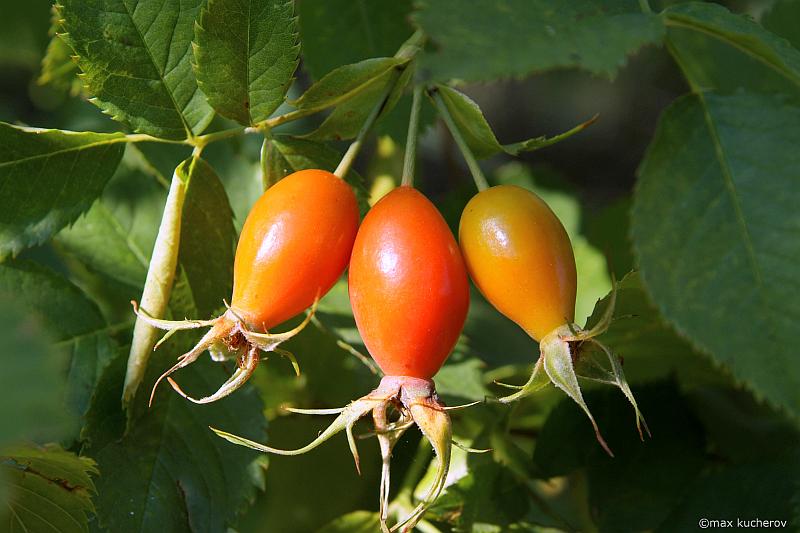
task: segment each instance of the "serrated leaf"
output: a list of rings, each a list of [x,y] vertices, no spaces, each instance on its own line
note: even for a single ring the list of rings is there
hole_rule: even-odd
[[[69,411],[77,415],[84,415],[100,373],[113,355],[114,343],[109,336],[109,328],[95,304],[87,299],[76,287],[59,275],[32,262],[7,262],[0,265],[0,292],[14,294],[17,312],[34,314],[57,347],[70,353],[66,394],[63,402]]]
[[[663,12],[662,17],[668,29],[669,49],[695,92],[705,90],[731,93],[743,88],[754,92],[800,94],[800,52],[791,46],[788,42],[765,30],[750,18],[732,13],[722,6],[711,3],[690,2],[673,6]]]
[[[217,112],[244,125],[254,125],[268,118],[283,101],[299,61],[299,37],[297,19],[294,15],[294,2],[289,0],[209,0],[195,28],[195,72],[199,86]]]
[[[340,65],[352,63],[372,57],[389,56],[414,32],[407,18],[412,9],[412,0],[303,0],[298,7],[303,48],[304,66],[311,74],[313,78],[318,79]]]
[[[3,194],[0,198],[0,259],[23,249],[44,242],[65,226],[73,222],[100,194],[117,167],[124,151],[124,136],[120,134],[105,134],[86,132],[72,132],[21,127],[0,123],[0,181],[3,185]]]
[[[67,93],[71,96],[78,96],[82,90],[82,83],[77,76],[78,72],[78,65],[72,58],[73,51],[70,47],[57,33],[60,26],[57,10],[53,8],[50,34],[51,38],[42,60],[41,69],[37,82],[42,85],[48,85],[56,89]]]
[[[339,517],[317,530],[317,533],[371,533],[380,530],[380,517],[378,513],[366,511],[356,511]]]
[[[14,442],[52,440],[62,437],[70,419],[63,409],[64,382],[62,374],[67,362],[64,353],[53,346],[46,331],[34,315],[20,310],[10,292],[3,290],[0,294],[0,352],[3,356],[3,371],[0,375],[0,388],[5,398],[14,400],[0,402],[0,447]]]
[[[563,67],[577,67],[611,78],[624,63],[628,56],[644,45],[659,42],[664,32],[661,20],[655,15],[641,13],[640,4],[634,0],[614,0],[606,3],[589,0],[513,0],[500,3],[489,0],[461,0],[454,2],[422,2],[414,15],[415,21],[433,41],[436,51],[421,58],[421,68],[437,80],[457,79],[471,81],[486,81],[499,78],[522,77],[534,72]]]
[[[94,508],[91,498],[96,490],[90,476],[98,473],[93,460],[83,457],[79,457],[56,446],[50,446],[45,448],[17,447],[0,450],[0,472],[11,489],[7,509],[8,513],[3,519],[9,533],[43,531],[57,531],[65,533],[88,532],[88,515],[93,514]],[[6,513],[4,509],[0,516]]]
[[[100,525],[111,531],[220,532],[233,522],[240,509],[253,497],[260,482],[252,477],[251,464],[259,455],[246,449],[230,445],[210,432],[207,425],[220,425],[243,433],[255,439],[264,440],[266,423],[261,414],[261,402],[252,389],[246,386],[229,398],[206,406],[195,406],[170,390],[163,390],[157,395],[152,409],[146,407],[147,394],[140,394],[132,408],[136,414],[125,434],[126,416],[119,406],[127,354],[123,352],[112,363],[104,374],[91,408],[84,437],[87,441],[86,453],[95,458],[103,475],[97,480],[98,496],[95,501]],[[202,361],[180,372],[180,382],[193,390],[216,388],[225,375],[218,364]],[[160,372],[179,351],[180,346],[172,342],[161,347],[153,357],[145,384],[149,387]]]
[[[551,137],[541,136],[510,144],[501,145],[495,136],[479,107],[474,101],[464,94],[450,87],[437,84],[436,88],[468,146],[475,156],[480,159],[487,158],[502,152],[515,156],[522,152],[536,150],[559,142],[566,139],[588,127],[596,119],[592,118],[566,132]]]
[[[333,172],[341,159],[341,153],[323,143],[289,136],[276,136],[271,140],[268,154],[269,182],[273,183],[293,172],[305,169],[316,168]],[[352,168],[344,178],[353,188],[357,198],[362,215],[369,209],[368,200],[369,194],[364,184],[364,179]]]
[[[639,173],[640,179],[635,195],[632,219],[632,232],[644,283],[665,317],[698,346],[708,352],[759,395],[800,415],[800,369],[793,347],[800,322],[800,285],[794,273],[800,257],[800,240],[793,237],[800,231],[800,188],[795,186],[800,154],[795,148],[800,142],[800,108],[788,105],[778,97],[740,93],[729,96],[707,93],[682,97],[665,112]]]
[[[650,382],[675,375],[685,384],[730,384],[728,380],[715,369],[710,358],[697,352],[686,339],[681,338],[666,322],[646,292],[638,272],[631,272],[618,282],[614,317],[607,331],[597,338],[620,357],[624,364],[625,375],[630,382]],[[609,300],[609,296],[597,301],[593,314],[586,321],[585,330],[594,327],[601,319]],[[583,345],[585,358],[598,357],[604,360],[606,355],[590,346]]]
[[[182,139],[201,133],[213,118],[213,111],[198,88],[191,66],[191,45],[194,24],[204,0],[169,0],[157,3],[140,0],[61,0],[59,10],[67,41],[78,56],[78,64],[82,72],[82,79],[88,90],[95,97],[92,101],[113,118],[131,127],[134,131],[170,139]]]

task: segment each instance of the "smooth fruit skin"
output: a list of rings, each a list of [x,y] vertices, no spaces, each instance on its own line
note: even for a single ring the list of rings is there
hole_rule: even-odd
[[[234,284],[231,308],[253,328],[266,330],[296,315],[313,304],[314,300],[327,292],[341,275],[347,265],[358,228],[359,214],[357,201],[350,185],[329,172],[315,169],[298,171],[282,179],[267,190],[254,205],[243,226],[235,256],[234,273]]]
[[[484,190],[472,198],[464,209],[459,226],[459,241],[470,276],[483,295],[503,314],[518,324],[537,341],[560,326],[574,322],[574,313],[577,281],[574,255],[567,232],[556,216],[542,199],[528,190],[513,185],[501,185]]]
[[[367,348],[387,376],[407,376],[428,380],[439,370],[455,344],[464,324],[469,304],[468,278],[462,257],[452,233],[441,215],[430,201],[412,187],[401,186],[395,189],[382,198],[369,212],[362,223],[355,242],[349,268],[349,293],[356,323]]]

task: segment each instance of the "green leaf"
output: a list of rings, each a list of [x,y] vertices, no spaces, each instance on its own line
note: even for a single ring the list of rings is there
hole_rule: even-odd
[[[509,469],[492,461],[490,455],[481,456],[470,462],[468,473],[446,489],[432,510],[432,514],[441,514],[439,518],[445,520],[449,517],[455,531],[464,531],[497,532],[508,531],[508,527],[524,518],[528,511],[530,504],[528,492]]]
[[[61,231],[56,238],[59,249],[81,262],[93,272],[137,290],[138,294],[132,295],[138,298],[144,283],[150,256],[157,232],[166,194],[164,185],[148,174],[146,169],[147,163],[140,151],[133,145],[128,145],[122,162],[98,201],[70,227]],[[129,301],[124,300],[126,311],[130,312]]]
[[[773,33],[788,40],[795,49],[800,49],[800,28],[796,22],[800,17],[800,3],[796,0],[777,0],[763,16],[761,20],[762,26]]]
[[[283,101],[298,64],[300,47],[297,19],[294,15],[294,2],[289,0],[209,0],[195,29],[195,72],[199,86],[217,112],[244,125],[254,125],[268,118]]]
[[[632,218],[632,233],[644,283],[665,317],[698,346],[708,352],[759,395],[800,415],[800,368],[792,346],[800,331],[800,285],[794,273],[800,257],[800,240],[793,237],[800,229],[800,188],[795,186],[800,154],[795,148],[800,142],[800,108],[790,106],[777,97],[740,93],[730,96],[705,93],[681,98],[666,111],[639,172],[640,179],[635,195]]]
[[[355,511],[342,516],[334,520],[317,530],[317,533],[372,533],[380,529],[380,518],[378,513],[366,511]]]
[[[113,355],[114,343],[109,336],[109,328],[95,304],[87,299],[76,287],[59,275],[31,262],[7,262],[0,265],[0,292],[14,294],[17,312],[34,314],[57,347],[71,353],[68,371],[66,397],[63,402],[70,412],[79,415],[85,413],[99,375]]]
[[[50,32],[51,38],[42,61],[41,70],[37,83],[44,85],[49,85],[72,96],[78,96],[82,90],[82,83],[78,76],[78,65],[72,58],[73,51],[67,43],[57,34],[60,24],[57,10],[53,8],[53,19]]]
[[[630,382],[646,383],[676,375],[685,384],[714,384],[729,385],[729,381],[717,372],[710,358],[694,350],[690,343],[681,337],[668,325],[646,293],[639,274],[632,271],[617,284],[615,316],[607,331],[597,338],[623,359],[625,375]],[[593,328],[601,319],[609,300],[608,296],[598,301],[591,316],[587,319],[585,329]],[[585,358],[597,357],[604,362],[606,354],[585,345],[582,354]]]
[[[593,123],[596,117],[582,123],[566,132],[550,137],[542,136],[510,144],[503,145],[499,143],[477,104],[466,95],[450,87],[442,85],[436,85],[437,89],[452,116],[455,123],[474,155],[480,159],[487,158],[502,152],[515,156],[522,152],[536,150],[562,141],[581,131]]]
[[[195,159],[184,179],[186,193],[181,220],[181,231],[179,253],[179,264],[191,291],[192,300],[198,316],[207,317],[223,306],[223,299],[228,298],[232,292],[233,272],[233,264],[236,241],[236,235],[233,223],[233,214],[223,186],[213,169],[202,159]]]
[[[298,5],[304,65],[314,79],[318,79],[340,65],[354,63],[371,57],[390,56],[411,34],[413,30],[408,20],[412,7],[412,0],[302,0]]]
[[[273,183],[291,173],[304,169],[315,168],[327,170],[333,172],[341,159],[341,153],[323,143],[289,136],[276,136],[270,141],[269,154],[269,173],[268,182]],[[344,179],[352,186],[357,197],[362,215],[369,209],[368,201],[369,193],[365,187],[363,178],[352,168]]]
[[[649,530],[659,525],[682,497],[685,486],[697,476],[704,464],[704,443],[702,429],[672,383],[658,383],[634,390],[636,396],[651,425],[653,438],[642,442],[635,430],[631,416],[621,416],[629,411],[626,399],[617,391],[608,389],[586,392],[586,398],[615,454],[615,458],[608,457],[595,443],[591,428],[580,411],[569,401],[563,401],[552,411],[541,431],[534,452],[534,461],[546,477],[568,473],[578,468],[584,468],[588,479],[589,503],[600,531],[618,530],[620,524],[625,524],[625,531]]]
[[[641,13],[639,3],[634,0],[615,0],[604,2],[589,0],[511,0],[500,3],[489,0],[461,0],[454,2],[423,1],[413,18],[434,43],[436,51],[421,58],[421,68],[436,80],[457,79],[471,81],[485,81],[501,78],[525,76],[534,72],[563,67],[577,67],[611,78],[630,55],[644,45],[659,42],[663,33],[663,24],[657,16]]]
[[[3,185],[3,194],[0,200],[0,259],[46,241],[62,228],[75,220],[100,194],[115,170],[122,156],[124,136],[120,134],[81,133],[14,126],[0,122],[0,181]]]
[[[56,446],[50,446],[45,448],[25,447],[6,448],[0,451],[0,472],[10,487],[10,496],[6,506],[8,514],[4,516],[6,509],[0,512],[0,518],[9,528],[8,533],[46,531],[56,531],[65,533],[88,532],[88,515],[95,513],[91,498],[96,490],[90,476],[98,474],[95,464],[91,459],[77,456]]]
[[[800,476],[799,462],[796,457],[790,460],[730,466],[710,471],[688,486],[681,504],[677,506],[657,531],[664,532],[695,530],[700,518],[723,520],[732,520],[736,526],[739,520],[747,522],[738,527],[747,528],[750,520],[782,520],[783,524],[770,527],[754,523],[748,527],[763,529],[781,529],[792,526],[793,509],[792,503],[800,494],[796,481]]]
[[[53,346],[46,331],[34,315],[23,311],[18,305],[10,292],[4,290],[0,295],[0,353],[4,354],[3,361],[3,371],[0,375],[0,388],[5,398],[14,400],[0,402],[0,447],[13,442],[52,440],[62,437],[68,419],[63,409],[64,382],[62,374],[66,366],[65,353]]]
[[[259,455],[243,448],[230,445],[212,433],[207,426],[225,427],[261,441],[265,439],[265,422],[261,413],[261,402],[252,388],[245,387],[229,398],[206,406],[194,406],[167,387],[157,394],[152,409],[147,409],[147,394],[138,394],[132,409],[135,413],[126,430],[126,416],[119,405],[126,363],[126,352],[121,352],[104,373],[90,411],[84,437],[87,441],[85,452],[95,458],[103,475],[97,481],[98,495],[95,501],[100,525],[112,531],[216,532],[225,530],[263,482],[260,472],[251,470]],[[218,364],[203,360],[180,372],[176,378],[190,390],[215,389],[226,376]],[[174,360],[180,346],[170,341],[154,353],[145,383],[149,388],[160,372]]]
[[[113,118],[131,127],[134,131],[170,139],[181,139],[201,133],[213,118],[213,111],[198,88],[191,66],[191,45],[194,24],[204,0],[168,0],[156,3],[139,0],[62,0],[59,8],[63,30],[68,36],[68,42],[78,56],[83,82],[94,97],[92,101]]]
[[[360,62],[339,67],[327,74],[320,80],[311,85],[305,93],[295,100],[288,102],[299,109],[315,111],[338,105],[355,97],[370,88],[380,84],[386,75],[399,66],[403,64],[404,60],[392,57],[366,59]]]
[[[695,92],[707,90],[714,90],[724,93],[731,93],[743,88],[754,92],[800,94],[800,53],[785,40],[765,30],[751,19],[745,16],[733,14],[724,7],[711,3],[690,2],[676,5],[665,10],[662,16],[667,27],[669,49]]]

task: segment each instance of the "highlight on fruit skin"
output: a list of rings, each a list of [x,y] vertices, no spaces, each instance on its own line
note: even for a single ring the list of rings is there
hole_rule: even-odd
[[[451,423],[448,410],[438,396],[432,378],[450,354],[463,327],[469,304],[468,278],[460,252],[453,236],[438,210],[420,193],[410,187],[401,186],[384,196],[365,217],[357,236],[350,263],[349,278],[350,297],[358,329],[371,355],[386,374],[376,389],[343,408],[315,410],[288,409],[300,414],[338,414],[337,418],[310,444],[294,450],[277,449],[245,439],[215,428],[210,428],[228,441],[264,452],[285,455],[298,455],[312,450],[339,432],[344,430],[358,470],[360,463],[353,431],[354,423],[371,413],[382,456],[382,472],[380,490],[380,515],[382,532],[411,531],[443,489],[450,464],[452,441]],[[415,424],[431,443],[438,459],[436,474],[426,494],[413,510],[390,528],[387,523],[390,516],[389,496],[391,455],[393,447],[403,433]]]
[[[481,191],[469,201],[462,214],[459,229],[460,246],[471,278],[484,297],[500,312],[523,328],[533,339],[539,342],[540,354],[529,380],[522,386],[499,384],[517,391],[499,400],[506,404],[530,395],[552,383],[576,402],[587,415],[594,429],[598,441],[608,454],[613,456],[600,431],[585,401],[578,381],[579,377],[618,386],[633,406],[640,436],[649,431],[625,378],[619,357],[596,339],[607,330],[612,320],[616,298],[616,283],[601,320],[587,331],[573,322],[577,284],[576,265],[568,234],[559,220],[546,203],[533,192],[514,185],[500,185]],[[589,344],[599,348],[607,363],[585,352]]]
[[[177,331],[206,327],[211,328],[191,350],[180,356],[177,363],[161,375],[154,385],[150,397],[151,404],[159,383],[165,378],[176,392],[194,403],[210,403],[229,395],[245,383],[255,370],[262,357],[261,352],[273,352],[290,359],[296,372],[300,370],[293,355],[277,346],[300,332],[310,321],[318,300],[335,284],[347,265],[358,227],[359,212],[356,198],[350,186],[332,173],[322,170],[310,169],[296,172],[284,178],[265,191],[250,211],[241,231],[235,257],[232,299],[225,313],[215,319],[172,321],[153,318],[132,302],[137,316],[152,326],[168,331],[154,349]],[[214,361],[236,360],[237,368],[231,377],[213,394],[198,399],[186,394],[170,375],[193,362],[207,349]],[[300,325],[284,333],[269,333],[272,328],[310,307],[310,312]]]

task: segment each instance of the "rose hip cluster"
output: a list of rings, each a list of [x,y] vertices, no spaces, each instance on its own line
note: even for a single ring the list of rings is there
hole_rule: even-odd
[[[480,192],[466,205],[459,228],[460,247],[437,208],[422,194],[408,185],[395,188],[374,205],[359,226],[359,212],[353,190],[336,175],[320,170],[305,170],[289,175],[266,191],[254,206],[243,227],[235,257],[233,294],[226,313],[210,321],[168,321],[155,319],[138,310],[140,316],[156,327],[172,331],[197,327],[211,327],[201,340],[155,383],[165,378],[179,394],[196,403],[212,402],[237,390],[253,372],[265,351],[293,357],[277,346],[299,332],[309,319],[287,333],[271,333],[269,329],[308,308],[316,305],[349,265],[349,293],[355,321],[367,349],[384,374],[376,389],[341,409],[299,412],[338,415],[332,424],[307,446],[296,450],[279,450],[215,429],[224,439],[265,452],[288,455],[304,453],[344,430],[358,468],[358,457],[352,427],[362,417],[371,413],[383,457],[381,489],[381,519],[383,531],[411,530],[444,487],[451,454],[451,425],[447,407],[439,400],[432,380],[452,350],[462,330],[469,307],[469,275],[479,290],[495,307],[539,342],[541,353],[529,382],[500,402],[514,401],[552,383],[573,398],[589,416],[602,446],[609,451],[581,395],[573,363],[583,343],[597,343],[608,355],[615,381],[636,407],[616,358],[594,339],[609,325],[613,303],[599,324],[586,332],[575,324],[576,266],[569,238],[561,223],[545,203],[531,191],[515,186],[496,186]],[[388,529],[389,461],[394,443],[414,424],[432,444],[438,458],[437,474],[427,493],[408,516]],[[214,360],[235,359],[238,369],[215,394],[194,400],[169,375],[196,360],[207,349]],[[644,422],[636,408],[637,424]]]

